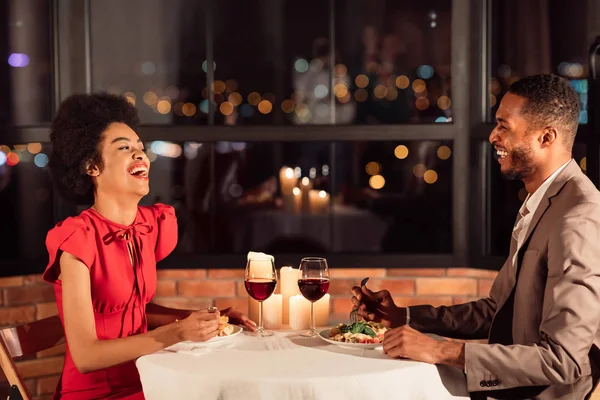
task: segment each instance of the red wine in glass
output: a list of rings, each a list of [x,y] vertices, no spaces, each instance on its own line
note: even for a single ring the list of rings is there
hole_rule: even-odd
[[[306,279],[299,279],[298,282],[299,289],[302,295],[311,302],[315,302],[321,299],[328,291],[330,282],[329,279],[315,278],[310,278]]]
[[[248,293],[251,297],[258,301],[263,301],[270,297],[273,293],[276,287],[277,281],[274,279],[268,279],[254,278],[256,279],[245,280],[245,286]]]
[[[258,326],[256,332],[250,332],[249,335],[260,337],[273,336],[273,332],[265,330],[263,325],[262,310],[262,303],[272,295],[276,287],[277,281],[277,274],[274,263],[274,259],[270,256],[266,256],[253,257],[247,261],[244,278],[246,290],[251,297],[257,301],[259,306],[258,321]]]
[[[301,261],[299,269],[300,273],[298,280],[298,286],[303,297],[310,301],[311,319],[309,332],[301,333],[300,336],[313,337],[320,335],[315,328],[315,321],[314,304],[324,296],[328,292],[330,283],[328,265],[326,259],[317,257],[304,257]]]

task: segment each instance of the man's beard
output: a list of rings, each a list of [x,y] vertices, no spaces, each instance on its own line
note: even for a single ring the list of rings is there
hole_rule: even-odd
[[[524,146],[516,148],[509,152],[508,157],[511,165],[509,169],[502,171],[502,175],[505,179],[512,180],[523,180],[529,178],[535,171],[535,169],[531,154],[531,149],[527,147]]]

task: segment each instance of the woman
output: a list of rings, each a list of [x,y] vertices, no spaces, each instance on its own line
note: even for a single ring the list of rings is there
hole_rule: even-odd
[[[139,123],[136,110],[125,98],[106,94],[74,95],[62,103],[51,128],[52,156],[50,162],[50,172],[58,191],[65,197],[80,204],[94,204],[78,216],[65,219],[48,233],[46,243],[50,260],[43,278],[54,284],[58,309],[65,331],[67,343],[65,362],[55,398],[68,399],[143,399],[142,388],[134,360],[143,355],[157,351],[183,340],[206,341],[217,335],[219,311],[174,310],[151,303],[157,285],[156,264],[173,250],[177,241],[177,221],[172,207],[160,204],[149,207],[138,206],[139,200],[149,192],[149,163],[143,144],[136,133]],[[229,317],[230,321],[255,331],[255,324],[236,310],[228,309],[221,312]]]

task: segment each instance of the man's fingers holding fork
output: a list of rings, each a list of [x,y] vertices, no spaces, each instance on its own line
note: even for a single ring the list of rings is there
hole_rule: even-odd
[[[366,304],[362,303],[362,290],[358,287],[353,287],[352,291],[354,295],[351,299],[352,305],[353,305],[352,312],[356,312],[358,316],[360,316],[366,319],[371,320],[375,318],[375,314],[369,313]]]

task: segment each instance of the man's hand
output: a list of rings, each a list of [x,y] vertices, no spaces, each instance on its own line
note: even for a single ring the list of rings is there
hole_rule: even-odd
[[[224,315],[228,316],[230,323],[243,326],[250,331],[256,331],[257,327],[255,322],[251,320],[245,315],[240,311],[234,308],[230,307],[220,311],[220,315]]]
[[[388,328],[392,328],[406,324],[406,308],[396,306],[390,294],[387,290],[382,290],[377,292],[373,292],[365,286],[360,287],[356,286],[352,288],[353,295],[352,299],[353,309],[358,309],[358,315],[369,321],[379,322]]]
[[[425,362],[431,364],[443,364],[452,365],[464,369],[464,344],[448,341],[439,341],[419,332],[412,328],[405,325],[386,332],[384,337],[383,346],[384,352],[393,358],[405,358],[417,361]]]

